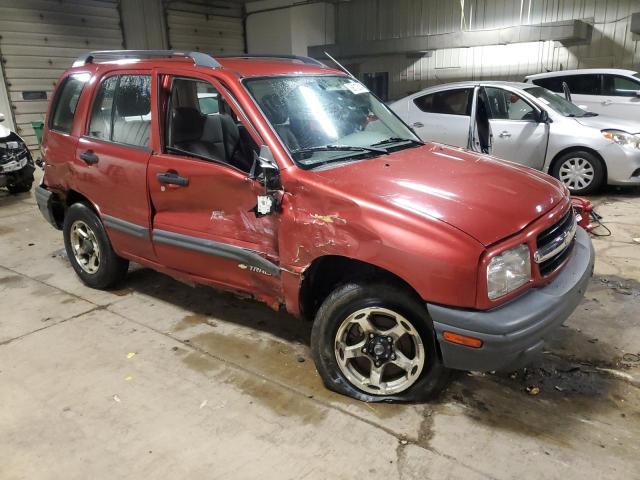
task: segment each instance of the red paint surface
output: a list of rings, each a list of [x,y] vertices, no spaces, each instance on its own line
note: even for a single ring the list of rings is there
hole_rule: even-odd
[[[150,229],[161,229],[251,249],[282,268],[280,277],[252,272],[227,259],[159,244],[108,229],[111,241],[118,254],[186,281],[192,281],[250,294],[274,307],[284,304],[291,313],[299,314],[299,288],[304,272],[316,260],[326,255],[340,255],[384,268],[406,281],[426,301],[459,307],[487,309],[509,299],[528,288],[545,282],[535,270],[533,281],[497,302],[487,300],[484,268],[492,256],[507,246],[534,242],[538,232],[555,222],[569,206],[568,196],[558,181],[535,170],[457,149],[432,144],[320,171],[306,171],[296,167],[241,83],[241,77],[306,73],[343,75],[336,70],[288,62],[222,59],[223,69],[195,68],[190,61],[171,59],[118,64],[106,63],[71,69],[65,73],[88,72],[92,75],[79,101],[71,136],[46,129],[43,150],[46,161],[45,184],[61,194],[73,189],[87,198],[100,214],[111,215]],[[263,187],[236,169],[206,162],[162,154],[159,118],[164,118],[163,107],[156,101],[158,78],[167,73],[206,79],[239,105],[237,112],[258,144],[268,144],[280,168],[283,191],[281,212],[258,219],[251,211]],[[151,149],[134,149],[83,137],[96,86],[106,73],[125,70],[153,75]],[[155,174],[170,171],[189,178],[189,187],[161,189]],[[87,166],[77,155],[88,148],[100,156],[100,164]]]

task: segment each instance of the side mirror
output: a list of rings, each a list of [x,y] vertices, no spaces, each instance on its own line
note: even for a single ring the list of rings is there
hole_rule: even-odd
[[[267,145],[262,145],[257,156],[254,157],[254,161],[249,174],[249,178],[259,181],[264,184],[266,190],[278,190],[281,188],[280,181],[279,170],[272,153],[270,149]]]
[[[5,119],[5,115],[2,113],[0,113],[0,122],[3,122]]]
[[[262,183],[265,187],[265,191],[263,195],[258,195],[256,207],[254,209],[255,213],[258,217],[271,214],[279,210],[279,196],[273,192],[281,189],[279,170],[269,146],[262,145],[258,154],[254,157],[254,161],[249,176],[252,180],[256,180]]]
[[[538,122],[539,123],[543,123],[548,124],[550,121],[549,115],[547,111],[545,110],[541,110],[539,115]]]

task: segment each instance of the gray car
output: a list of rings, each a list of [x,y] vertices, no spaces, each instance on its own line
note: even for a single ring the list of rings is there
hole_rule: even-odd
[[[545,88],[530,84],[492,81],[488,82],[459,82],[428,88],[391,104],[391,108],[416,131],[422,140],[438,142],[491,154],[499,158],[516,162],[544,171],[563,181],[573,194],[587,194],[595,191],[604,184],[619,185],[640,185],[640,122],[607,117],[583,110]]]

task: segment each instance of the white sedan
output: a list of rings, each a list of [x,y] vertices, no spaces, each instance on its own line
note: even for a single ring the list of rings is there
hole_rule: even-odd
[[[586,194],[594,192],[603,184],[624,185],[640,185],[640,122],[607,117],[583,110],[547,89],[529,83],[491,82],[461,82],[431,87],[389,105],[425,141],[438,142],[491,154],[499,158],[516,162],[547,172],[562,181],[573,194]]]

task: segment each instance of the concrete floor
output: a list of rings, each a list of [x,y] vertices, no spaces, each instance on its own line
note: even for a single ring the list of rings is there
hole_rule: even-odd
[[[360,478],[466,478],[525,479],[640,478],[640,245],[632,239],[640,236],[640,191],[610,191],[594,200],[614,235],[593,241],[598,252],[595,275],[584,301],[551,342],[542,362],[510,375],[459,373],[439,400],[429,405],[370,405],[350,400],[325,390],[308,355],[309,325],[256,304],[202,287],[192,288],[147,269],[133,269],[121,289],[109,292],[94,291],[81,285],[65,258],[61,235],[41,219],[32,195],[0,196],[0,479],[199,478],[245,479]],[[541,390],[535,397],[525,390],[533,385]]]

